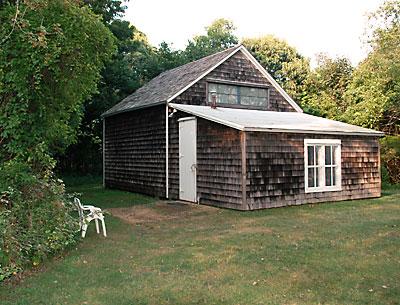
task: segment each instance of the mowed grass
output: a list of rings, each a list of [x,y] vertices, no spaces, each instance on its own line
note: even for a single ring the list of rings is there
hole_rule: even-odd
[[[250,212],[241,212],[217,209],[189,216],[162,221],[131,225],[111,216],[107,216],[108,238],[96,235],[92,224],[87,235],[81,243],[62,258],[46,262],[43,269],[27,277],[19,284],[7,284],[0,288],[0,304],[400,304],[400,188],[385,189],[383,198],[375,199],[299,206]],[[84,192],[83,199],[104,207],[144,203],[151,207],[155,206],[148,197],[101,189],[99,185],[81,185],[70,190]]]
[[[82,177],[68,176],[63,179],[67,187],[66,189],[68,193],[75,193],[81,200],[83,204],[96,206],[102,208],[123,207],[127,207],[139,204],[148,204],[156,201],[156,199],[148,196],[116,190],[104,189],[102,185],[102,178],[97,176],[86,176]]]

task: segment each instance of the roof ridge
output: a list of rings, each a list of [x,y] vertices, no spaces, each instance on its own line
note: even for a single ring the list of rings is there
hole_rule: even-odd
[[[202,60],[216,56],[224,52],[226,52],[229,50],[233,51],[243,45],[241,43],[234,46],[209,55],[205,56],[193,61],[187,63],[176,67],[168,70],[164,71],[157,76],[155,78],[172,71],[180,69],[188,65],[191,65],[197,63]]]

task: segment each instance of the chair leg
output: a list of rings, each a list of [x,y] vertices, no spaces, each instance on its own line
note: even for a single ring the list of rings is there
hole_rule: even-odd
[[[88,225],[86,223],[82,225],[82,238],[84,238],[85,237]]]
[[[96,229],[98,235],[100,233],[98,219],[95,219]]]
[[[107,237],[106,231],[105,220],[104,222],[104,217],[101,219],[103,232],[104,237]]]

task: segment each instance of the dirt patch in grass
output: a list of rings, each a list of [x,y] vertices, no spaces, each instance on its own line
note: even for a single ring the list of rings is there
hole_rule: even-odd
[[[121,208],[113,208],[107,209],[111,214],[131,224],[138,224],[153,223],[176,219],[213,214],[218,208],[211,207],[202,205],[198,205],[176,201],[160,201],[150,205],[144,205]]]

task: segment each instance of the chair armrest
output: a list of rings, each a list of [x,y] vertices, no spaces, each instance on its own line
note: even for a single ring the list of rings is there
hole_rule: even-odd
[[[91,205],[84,205],[83,208],[85,210],[87,210],[95,212],[101,212],[103,211],[99,208]]]

